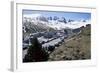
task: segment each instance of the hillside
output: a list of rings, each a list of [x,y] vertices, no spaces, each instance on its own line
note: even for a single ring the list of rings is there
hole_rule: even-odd
[[[91,59],[91,26],[89,25],[90,26],[86,25],[88,26],[81,29],[82,30],[80,34],[78,34],[75,36],[68,38],[70,39],[66,39],[63,41],[65,41],[62,45],[56,48],[49,56],[49,61],[53,61],[66,60],[80,60],[87,59]]]
[[[29,37],[30,34],[33,33],[41,32],[50,31],[54,31],[54,29],[49,27],[44,24],[38,22],[38,23],[29,22],[25,22],[24,24],[23,22],[23,36],[24,38]]]

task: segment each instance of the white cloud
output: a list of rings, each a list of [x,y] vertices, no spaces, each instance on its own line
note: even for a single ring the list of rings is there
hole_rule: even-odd
[[[41,16],[41,14],[24,14],[23,17],[29,18],[33,19],[31,18],[35,18]]]

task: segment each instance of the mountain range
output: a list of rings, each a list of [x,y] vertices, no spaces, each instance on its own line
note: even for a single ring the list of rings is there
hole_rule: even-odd
[[[43,16],[40,14],[26,14],[28,15],[23,15],[23,26],[25,29],[25,30],[29,29],[29,30],[34,28],[34,27],[45,30],[45,29],[49,29],[60,30],[68,28],[71,29],[75,29],[79,28],[83,26],[85,27],[87,24],[91,24],[90,20],[84,20],[86,19],[80,20],[70,20],[72,19],[66,20],[66,18],[62,17],[63,18],[56,17],[58,16],[50,17],[52,16],[49,17]]]

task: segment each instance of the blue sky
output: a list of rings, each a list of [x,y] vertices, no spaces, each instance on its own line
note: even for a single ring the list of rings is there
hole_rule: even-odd
[[[46,17],[52,16],[50,17],[52,17],[56,16],[60,18],[61,17],[65,17],[68,21],[68,19],[77,20],[81,20],[85,19],[86,20],[90,20],[91,18],[91,13],[86,13],[80,12],[82,13],[78,12],[65,12],[57,11],[59,12],[53,11],[43,11],[29,10],[23,10],[23,14],[40,14]]]

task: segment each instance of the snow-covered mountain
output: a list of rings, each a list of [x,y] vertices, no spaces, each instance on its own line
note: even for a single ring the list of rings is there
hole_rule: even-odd
[[[62,20],[58,19],[60,20],[55,20],[51,19],[53,20],[48,19],[48,17],[45,17],[40,14],[26,14],[28,15],[23,15],[23,20],[24,24],[26,22],[32,22],[34,26],[35,25],[41,26],[48,27],[58,30],[65,29],[66,28],[75,29],[79,28],[83,26],[85,27],[87,24],[91,24],[90,20],[82,20],[78,21],[77,19],[77,21],[73,20],[75,21],[70,21],[70,23],[67,19],[65,24]]]
[[[61,30],[60,29],[68,28],[73,29],[79,28],[83,26],[85,27],[87,24],[91,24],[91,22],[87,20],[86,22],[79,21],[69,22],[65,23],[52,21],[51,24],[50,24],[47,26],[57,29]]]

